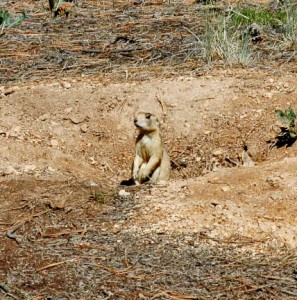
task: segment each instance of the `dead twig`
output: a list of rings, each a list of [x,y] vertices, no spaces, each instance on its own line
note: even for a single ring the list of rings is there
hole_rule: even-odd
[[[104,246],[93,245],[87,244],[82,244],[75,246],[81,249],[94,249],[106,251],[112,252],[112,250]]]
[[[20,245],[20,240],[16,236],[12,235],[21,227],[27,222],[33,219],[34,218],[46,213],[51,210],[46,210],[39,213],[34,214],[18,222],[15,222],[13,226],[7,230],[6,235],[9,239],[13,239],[14,240]]]
[[[24,205],[19,207],[7,209],[8,210],[2,210],[1,213],[8,212],[9,211],[20,210],[27,207],[28,205],[28,203],[27,203]]]
[[[26,223],[26,219],[25,221],[21,221],[14,226],[9,229],[6,233],[6,235],[8,238],[16,241],[16,243],[20,245],[20,242],[18,238],[14,235],[13,234],[21,227]]]
[[[10,297],[11,298],[18,300],[19,298],[16,296],[10,293],[10,291],[9,287],[5,284],[0,282],[0,290],[4,292],[5,294],[6,295]]]
[[[295,284],[296,280],[295,279],[287,277],[272,276],[270,275],[260,275],[260,277],[274,280],[289,281],[294,282]]]
[[[124,274],[129,272],[134,267],[130,266],[122,270],[118,270],[110,268],[100,264],[96,264],[95,266],[96,266],[115,275],[120,275],[118,276],[124,275]]]
[[[62,265],[69,262],[72,262],[78,259],[76,258],[68,260],[66,260],[61,262],[53,263],[47,265],[36,269],[36,271],[39,271],[37,272],[41,271],[51,268]]]
[[[173,291],[168,291],[170,290],[162,292],[156,294],[151,298],[154,299],[159,299],[163,296],[169,297],[170,299],[185,300],[196,300],[200,299],[200,297],[198,298],[197,296],[193,295],[184,294]]]

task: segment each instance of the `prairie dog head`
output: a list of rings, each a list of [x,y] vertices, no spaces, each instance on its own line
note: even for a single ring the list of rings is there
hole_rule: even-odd
[[[158,118],[154,115],[150,113],[145,113],[141,112],[136,114],[134,121],[135,126],[141,131],[148,132],[159,130],[159,123]]]

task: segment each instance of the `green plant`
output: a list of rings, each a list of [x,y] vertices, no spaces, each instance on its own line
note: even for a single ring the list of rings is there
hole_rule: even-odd
[[[281,45],[282,50],[287,50],[296,52],[297,50],[297,7],[296,3],[291,3],[284,5],[283,9],[286,14],[286,22],[284,22],[283,27],[284,31],[283,38]]]
[[[9,12],[4,10],[0,7],[0,17],[1,35],[5,27],[9,28],[15,26],[15,25],[19,25],[21,22],[27,18],[27,16],[25,12],[22,12],[22,15],[12,20]]]
[[[231,15],[231,21],[232,25],[238,28],[243,25],[249,25],[253,23],[258,23],[256,24],[272,27],[282,24],[286,22],[287,15],[285,11],[281,8],[275,10],[269,9],[265,7],[260,7],[252,5],[247,5],[243,6],[238,6],[234,8],[230,11]]]
[[[91,191],[90,199],[93,200],[98,203],[102,204],[106,204],[109,200],[113,198],[113,194],[107,191],[104,191],[97,188],[93,189]]]
[[[0,10],[0,24],[1,26],[5,26],[5,25],[9,24],[10,19],[10,15],[8,11],[4,11],[1,7]]]
[[[276,110],[275,112],[278,118],[282,125],[281,127],[280,125],[280,132],[275,139],[275,140],[272,144],[272,146],[277,146],[275,147],[279,148],[283,146],[291,146],[296,141],[297,137],[297,129],[296,125],[297,123],[296,119],[296,115],[292,108],[289,108],[283,111],[281,110]]]
[[[205,54],[206,58],[209,63],[212,61],[219,59],[225,61],[229,65],[239,64],[245,66],[249,65],[252,61],[252,52],[250,46],[250,42],[248,37],[241,34],[241,31],[238,31],[230,22],[230,15],[224,16],[215,13],[210,15],[207,19],[206,23],[204,41],[205,50]]]
[[[49,0],[49,6],[51,11],[54,12],[58,9],[63,2],[63,0]]]
[[[68,18],[68,16],[70,12],[69,7],[68,9],[63,6],[62,4],[65,2],[76,2],[73,0],[74,1],[68,0],[69,1],[57,0],[49,0],[49,5],[50,9],[54,16],[55,17],[59,16],[60,15],[66,15]]]

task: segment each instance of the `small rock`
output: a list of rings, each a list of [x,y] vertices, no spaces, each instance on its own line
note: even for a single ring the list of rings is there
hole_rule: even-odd
[[[56,171],[55,170],[55,169],[49,166],[47,167],[47,171],[51,173]]]
[[[91,157],[89,158],[91,162],[91,165],[96,165],[99,163],[93,158],[95,157]]]
[[[283,86],[284,88],[288,88],[289,86],[289,84],[288,83],[284,83]]]
[[[220,189],[224,192],[230,191],[230,187],[228,186],[224,186]]]
[[[87,188],[92,187],[96,187],[99,185],[97,183],[92,180],[88,180],[83,183],[83,185]]]
[[[23,169],[24,172],[29,174],[33,174],[36,169],[36,166],[32,165],[25,165]]]
[[[13,126],[9,132],[8,133],[8,137],[12,137],[16,138],[19,137],[21,129],[21,127],[19,126]]]
[[[183,158],[179,158],[176,160],[176,164],[177,163],[179,167],[183,167],[186,168],[188,164],[186,160]]]
[[[120,190],[118,194],[120,195],[118,196],[129,196],[132,194],[128,192],[127,192],[123,189],[121,190]]]
[[[267,93],[263,96],[269,99],[271,99],[273,97],[273,93],[271,92],[269,92]]]
[[[12,166],[6,166],[8,167],[4,167],[1,171],[0,169],[0,175],[3,176],[7,176],[12,175],[17,173],[16,169]]]
[[[49,114],[46,113],[46,114],[41,115],[39,118],[39,120],[44,121],[48,119],[49,118]]]
[[[88,127],[87,124],[83,124],[80,129],[81,129],[82,132],[85,133],[88,131]]]
[[[72,123],[77,124],[83,123],[85,121],[85,117],[83,116],[70,116],[69,119]]]
[[[0,126],[0,135],[4,135],[5,136],[6,135],[6,131],[2,128]]]
[[[215,157],[219,157],[223,156],[224,152],[220,149],[216,150],[215,149],[212,153],[213,156]]]
[[[52,139],[51,138],[50,143],[52,147],[56,147],[60,144],[59,143],[56,139]]]
[[[67,113],[68,113],[72,112],[73,108],[71,107],[69,107],[65,109],[64,112]]]
[[[131,193],[127,192],[123,189],[121,190],[120,190],[118,194],[118,198],[120,201],[124,201],[133,200],[133,195],[132,197]]]
[[[66,89],[67,89],[71,88],[71,84],[67,82],[65,82],[61,85]]]
[[[16,92],[17,89],[15,88],[11,89],[13,88],[9,89],[8,89],[4,91],[4,95],[7,96]]]

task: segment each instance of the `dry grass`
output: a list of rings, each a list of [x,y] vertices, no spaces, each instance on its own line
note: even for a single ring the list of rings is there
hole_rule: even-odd
[[[297,294],[296,284],[297,258],[295,251],[284,246],[270,244],[269,239],[259,240],[238,236],[234,236],[227,240],[212,239],[203,233],[162,235],[153,232],[142,234],[125,229],[125,223],[133,211],[137,211],[137,204],[134,200],[119,202],[115,200],[104,206],[94,205],[93,199],[88,200],[88,191],[76,184],[54,183],[49,184],[40,182],[38,198],[27,200],[28,207],[6,211],[5,220],[17,219],[20,215],[28,221],[15,232],[21,242],[18,246],[14,240],[5,237],[0,244],[2,256],[0,274],[0,299],[151,299],[295,299]],[[50,208],[42,201],[45,195],[54,195],[60,192],[62,185],[65,193],[71,188],[74,193],[72,202],[67,202],[64,208],[56,209]],[[1,201],[7,197],[13,188],[15,200],[19,201],[24,194],[29,195],[33,182],[23,182],[21,187],[19,182],[12,182],[5,185],[0,195]],[[2,226],[2,233],[10,226]],[[3,221],[4,215],[0,214]]]
[[[146,1],[140,6],[128,1],[86,1],[73,7],[68,18],[64,16],[52,18],[46,2],[29,1],[26,5],[18,2],[13,5],[4,4],[3,7],[11,11],[12,16],[16,16],[26,9],[28,18],[18,26],[7,28],[1,38],[2,42],[0,48],[2,55],[0,70],[0,82],[5,83],[30,80],[51,79],[68,76],[76,76],[116,77],[120,79],[134,79],[143,80],[151,77],[170,76],[174,74],[200,74],[208,70],[210,62],[213,67],[232,65],[274,67],[276,63],[281,65],[293,62],[296,57],[296,7],[293,5],[282,8],[285,22],[275,25],[275,20],[270,19],[275,12],[267,13],[268,17],[263,13],[254,17],[247,17],[250,22],[263,18],[264,27],[263,42],[254,45],[247,39],[240,38],[248,25],[234,18],[234,12],[241,14],[241,7],[226,7],[221,3],[206,5],[200,4],[184,5],[182,1],[169,1],[162,4],[161,1]]]

